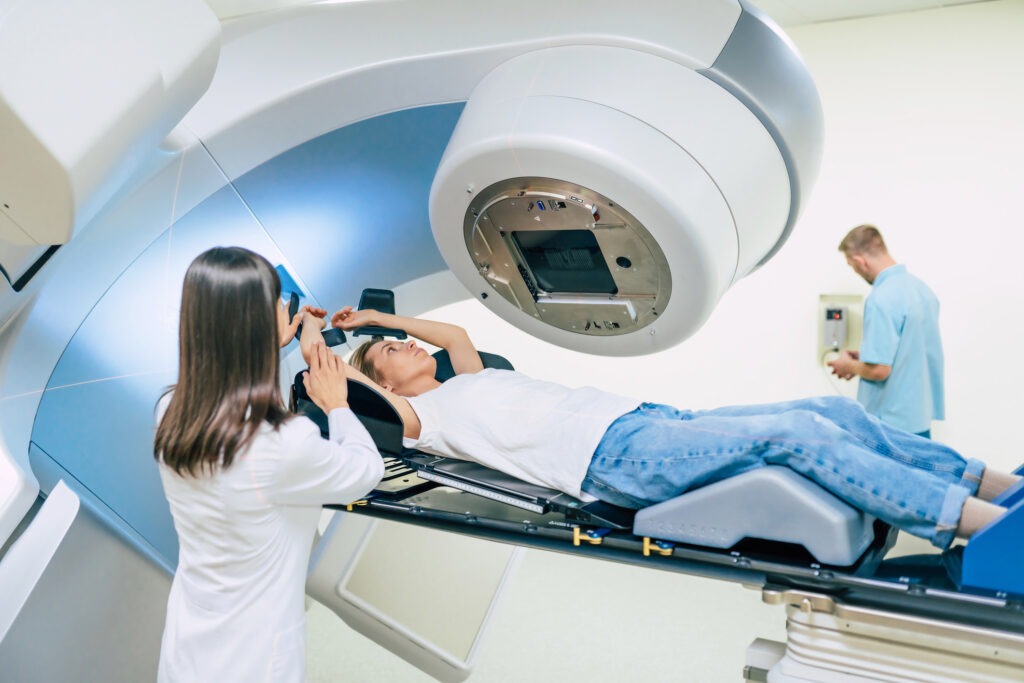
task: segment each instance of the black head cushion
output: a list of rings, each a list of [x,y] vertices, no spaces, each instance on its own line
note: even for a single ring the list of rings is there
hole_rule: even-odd
[[[354,380],[348,379],[348,400],[350,407],[370,434],[381,453],[396,455],[402,452],[403,423],[397,412],[382,395],[370,387]],[[327,415],[310,400],[303,384],[303,372],[298,373],[293,381],[291,407],[294,412],[307,416],[317,424],[323,436],[327,437],[329,432]]]
[[[433,354],[437,362],[437,366],[434,378],[441,382],[446,381],[455,375],[448,350],[443,349]],[[485,352],[478,352],[484,367],[498,369],[514,370],[514,368],[508,360],[499,355]]]

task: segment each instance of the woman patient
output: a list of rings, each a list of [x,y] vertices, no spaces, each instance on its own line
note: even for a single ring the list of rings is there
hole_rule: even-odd
[[[884,424],[851,399],[827,397],[707,410],[681,410],[665,405],[645,403],[590,387],[570,388],[507,370],[485,369],[465,329],[449,324],[347,307],[332,315],[331,324],[344,330],[372,325],[405,330],[410,336],[448,350],[456,376],[442,384],[435,379],[436,360],[413,341],[369,341],[357,348],[350,359],[352,377],[378,389],[403,419],[405,446],[440,455],[477,462],[521,479],[589,500],[593,497],[618,506],[639,509],[762,466],[782,465],[809,479],[851,505],[944,549],[957,537],[966,539],[1007,511],[989,502],[1021,478],[993,470],[977,459],[965,459],[953,449]],[[327,321],[307,312],[301,342],[304,356],[309,359]]]

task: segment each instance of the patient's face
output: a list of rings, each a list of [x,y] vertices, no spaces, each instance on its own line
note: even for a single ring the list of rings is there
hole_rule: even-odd
[[[383,386],[400,395],[409,395],[420,379],[433,378],[436,371],[436,360],[424,349],[419,347],[412,339],[405,342],[386,341],[376,344],[367,352],[366,357],[380,376]]]

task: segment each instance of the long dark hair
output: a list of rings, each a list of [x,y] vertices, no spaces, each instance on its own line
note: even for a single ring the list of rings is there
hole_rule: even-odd
[[[231,465],[235,456],[247,446],[264,422],[277,429],[287,418],[279,384],[279,345],[276,307],[282,288],[276,270],[261,256],[241,247],[215,247],[198,256],[187,269],[183,285],[179,332],[179,375],[166,411],[156,431],[153,455],[180,474],[196,475]]]

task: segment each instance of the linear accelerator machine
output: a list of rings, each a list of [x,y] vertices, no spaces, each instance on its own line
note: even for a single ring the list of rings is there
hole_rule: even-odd
[[[816,177],[823,139],[821,106],[805,66],[779,28],[746,1],[497,3],[392,1],[298,6],[220,21],[201,1],[0,2],[0,264],[7,282],[0,284],[0,666],[4,680],[152,681],[177,542],[151,454],[153,405],[175,377],[177,306],[183,272],[194,256],[214,244],[246,245],[280,265],[286,289],[328,308],[355,300],[365,286],[397,289],[400,312],[412,315],[470,296],[522,329],[553,344],[594,354],[626,356],[668,349],[698,330],[729,286],[768,260],[785,242]],[[361,415],[393,468],[385,482],[350,513],[336,513],[312,555],[308,592],[358,629],[442,681],[470,675],[476,646],[515,555],[507,544],[548,549],[760,586],[766,601],[787,605],[789,643],[751,646],[747,670],[750,681],[1019,680],[1024,669],[1024,616],[1020,505],[961,552],[887,559],[895,533],[798,478],[775,472],[702,490],[637,514],[571,499],[470,465],[404,451],[396,443],[394,417],[368,396]],[[416,524],[418,595],[454,593],[463,609],[441,633],[373,578],[400,569],[381,519]],[[464,288],[436,286],[449,269]]]

